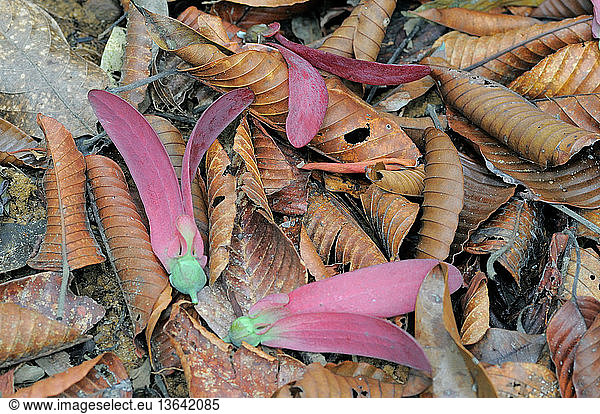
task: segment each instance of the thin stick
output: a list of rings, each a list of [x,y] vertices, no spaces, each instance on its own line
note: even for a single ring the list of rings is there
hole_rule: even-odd
[[[144,79],[139,80],[130,84],[114,88],[107,89],[107,91],[114,94],[135,89],[142,86],[146,85],[155,81],[174,74],[178,72],[176,68],[173,68],[157,74]]]
[[[600,226],[594,223],[582,216],[567,207],[563,205],[557,204],[549,204],[570,217],[574,219],[586,227],[599,235],[600,235]]]
[[[112,31],[112,29],[124,20],[128,16],[128,12],[126,12],[114,22],[105,30],[97,36],[97,39],[100,40],[104,38],[108,33]]]

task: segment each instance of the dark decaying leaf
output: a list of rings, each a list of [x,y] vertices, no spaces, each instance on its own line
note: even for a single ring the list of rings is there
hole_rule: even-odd
[[[450,247],[458,225],[458,218],[463,206],[464,188],[463,173],[458,153],[449,137],[443,132],[434,128],[428,128],[425,132],[426,149],[425,160],[425,174],[422,209],[421,227],[419,235],[416,258],[434,258],[442,261],[449,255]]]
[[[490,304],[487,286],[487,280],[482,272],[478,272],[469,283],[469,287],[462,300],[464,317],[460,332],[462,345],[471,345],[477,343],[485,334],[489,328],[490,312]]]
[[[509,82],[538,63],[541,59],[568,44],[584,42],[592,39],[591,26],[591,18],[587,16],[581,16],[576,18],[543,24],[533,25],[526,29],[515,29],[507,32],[489,36],[476,37],[457,32],[451,32],[437,39],[431,49],[436,49],[444,44],[445,50],[445,57],[451,66],[463,69],[479,62],[497,53],[510,48],[530,39],[525,45],[519,46],[484,64],[472,70],[472,73],[504,84]]]
[[[25,165],[33,167],[39,167],[39,163],[27,150],[31,148],[35,148],[39,146],[37,142],[23,131],[4,119],[0,118],[0,165],[7,165],[11,164],[18,167]]]
[[[571,124],[595,133],[600,133],[600,94],[582,94],[584,95],[566,96],[557,96],[550,98],[539,99],[532,102],[542,110],[552,116]]]
[[[597,316],[600,312],[600,301],[599,301],[593,297],[587,296],[577,297],[577,304],[580,311],[584,319],[586,325],[588,329],[592,324]]]
[[[556,312],[548,324],[546,332],[548,344],[553,362],[555,366],[561,394],[563,398],[575,397],[575,391],[572,378],[574,362],[578,343],[587,330],[584,320],[577,306],[573,301],[569,300]]]
[[[86,341],[90,338],[82,334],[76,327],[64,324],[49,318],[36,311],[25,308],[13,303],[0,302],[0,340],[0,369],[19,362],[29,360],[50,354]]]
[[[52,397],[75,398],[131,398],[133,394],[133,388],[127,372],[122,362],[115,354],[108,352],[100,355],[93,359],[84,362],[63,372],[37,382],[29,387],[18,390],[12,397],[27,398],[41,398]]]
[[[523,362],[536,363],[546,343],[545,335],[532,335],[516,331],[508,330],[497,328],[490,328],[479,342],[473,346],[469,348],[475,357],[484,362],[495,365],[500,365],[506,362]]]
[[[373,378],[367,375],[345,375],[333,372],[329,367],[324,367],[318,363],[313,363],[307,366],[302,378],[288,384],[276,391],[273,396],[277,398],[396,398],[404,396],[404,385],[397,383],[390,379],[386,379]]]
[[[459,221],[455,236],[451,248],[451,252],[456,253],[461,251],[464,243],[477,228],[497,210],[512,197],[515,191],[515,186],[505,183],[486,168],[481,165],[473,159],[459,152],[460,159],[463,171],[464,183],[464,205],[459,215]]]
[[[593,9],[591,0],[545,0],[537,7],[532,11],[531,16],[539,17],[554,18],[573,17],[592,14]]]
[[[456,7],[448,8],[432,8],[414,13],[423,18],[461,32],[476,36],[492,35],[508,31],[514,29],[524,29],[541,22],[534,18],[486,12]]]
[[[564,277],[562,289],[562,297],[569,300],[572,296],[574,280],[577,274],[577,287],[576,296],[588,296],[600,301],[600,257],[594,249],[590,248],[585,248],[571,247],[569,254],[568,266]],[[580,258],[579,269],[577,269],[577,249],[579,250]]]
[[[445,103],[456,108],[468,119],[483,130],[525,158],[545,167],[565,164],[576,153],[600,139],[600,135],[572,126],[545,113],[519,95],[501,85],[481,77],[459,70],[436,67],[432,73],[437,82]]]
[[[530,99],[579,94],[595,93],[600,91],[599,83],[600,79],[600,66],[596,63],[600,58],[600,51],[598,47],[598,41],[589,41],[584,43],[579,43],[565,46],[553,54],[545,58],[530,70],[511,82],[508,87],[514,91]]]
[[[304,223],[307,232],[323,261],[327,264],[333,263],[342,264],[349,267],[349,271],[376,264],[388,262],[386,258],[373,241],[365,232],[352,216],[348,209],[330,193],[312,184],[309,188],[309,207],[304,219]]]
[[[592,324],[587,331],[582,337],[575,352],[575,359],[573,369],[573,384],[578,398],[596,398],[600,397],[600,353],[597,351],[600,346],[600,312]]]
[[[513,199],[500,209],[474,232],[465,246],[465,251],[474,254],[490,254],[504,248],[508,244],[508,249],[498,258],[498,262],[510,273],[517,283],[520,283],[521,271],[539,237],[539,214],[534,207],[525,201]]]
[[[491,366],[486,368],[486,371],[497,391],[499,397],[510,398],[553,398],[560,397],[560,394],[555,374],[545,366],[537,364],[525,362],[507,362],[499,366]]]
[[[545,169],[534,163],[525,160],[490,136],[477,128],[463,118],[453,114],[448,114],[448,120],[452,128],[473,143],[489,164],[487,164],[494,172],[502,177],[504,181],[514,184],[520,183],[526,186],[534,199],[585,208],[600,208],[600,187],[593,184],[600,180],[600,159],[592,153],[580,154],[576,157],[562,166]]]
[[[269,397],[281,386],[300,377],[304,371],[304,364],[284,354],[271,356],[252,346],[244,344],[236,352],[231,344],[227,344],[206,329],[177,303],[173,306],[169,320],[164,329],[171,337],[177,353],[181,360],[189,390],[190,397],[195,398],[228,397]]]
[[[419,205],[408,200],[400,195],[385,192],[375,185],[371,185],[367,191],[360,196],[363,209],[367,217],[383,243],[387,254],[391,261],[400,260],[400,247],[404,238],[412,226],[416,218],[419,211]]]
[[[11,303],[37,312],[55,320],[60,292],[61,274],[56,272],[42,272],[34,275],[11,280],[0,285],[0,303]],[[90,298],[76,295],[67,290],[64,314],[61,322],[83,333],[89,330],[104,317],[105,312],[103,307]]]
[[[442,263],[433,268],[422,283],[417,299],[415,311],[415,337],[423,347],[432,366],[433,395],[439,397],[495,397],[496,393],[483,368],[461,344],[452,309],[447,282],[447,267]]]
[[[46,232],[38,254],[27,262],[29,266],[36,269],[49,270],[58,270],[63,268],[62,245],[64,244],[68,266],[72,269],[77,269],[88,265],[102,263],[105,259],[91,233],[86,213],[85,186],[85,163],[83,155],[77,150],[71,133],[59,122],[51,118],[41,115],[38,119],[47,141],[49,151],[53,157],[54,168],[46,170],[45,179],[45,191],[47,203],[47,225]]]
[[[319,48],[320,50],[346,57],[370,61],[376,61],[385,33],[393,12],[396,6],[396,0],[361,0],[354,8],[351,13],[342,23],[323,43]]]
[[[92,88],[105,88],[108,84],[108,76],[100,67],[82,58],[71,49],[60,28],[53,18],[40,7],[34,3],[18,0],[2,0],[3,17],[0,26],[0,116],[17,125],[30,135],[39,135],[36,120],[37,113],[41,112],[56,119],[63,124],[76,136],[96,133],[96,118],[86,99],[87,91]]]
[[[170,287],[167,275],[160,262],[153,252],[149,235],[130,195],[124,175],[116,163],[108,158],[98,155],[86,156],[87,172],[94,201],[98,214],[100,230],[107,247],[109,258],[117,273],[134,327],[135,335],[139,334],[145,327],[161,293]]]

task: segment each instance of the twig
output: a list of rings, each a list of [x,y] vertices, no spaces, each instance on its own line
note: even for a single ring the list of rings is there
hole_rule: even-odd
[[[102,40],[108,33],[112,31],[112,29],[123,21],[128,16],[128,12],[126,12],[114,22],[105,30],[97,36],[97,40]]]
[[[563,205],[557,204],[549,204],[552,206],[580,223],[599,235],[600,235],[600,226],[594,223],[582,216],[567,207]]]
[[[173,68],[157,74],[144,79],[139,80],[130,84],[114,88],[107,89],[108,92],[113,93],[118,93],[135,89],[142,86],[146,85],[155,81],[174,74],[178,72],[176,68]]]
[[[443,132],[443,128],[440,122],[434,106],[430,104],[428,104],[426,108],[426,113],[431,119],[433,123],[435,128]]]

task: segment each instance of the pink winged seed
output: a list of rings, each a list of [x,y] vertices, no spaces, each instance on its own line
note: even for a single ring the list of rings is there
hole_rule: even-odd
[[[183,213],[182,197],[175,172],[164,147],[156,133],[141,113],[127,102],[118,96],[102,90],[91,90],[88,94],[88,99],[98,119],[125,161],[140,194],[150,225],[151,244],[155,253],[167,270],[169,258],[180,253],[177,233],[174,219]]]
[[[248,315],[256,315],[260,310],[282,304],[288,314],[295,314],[311,312],[338,312],[360,314],[376,317],[391,317],[414,311],[419,289],[425,277],[440,261],[433,259],[411,259],[380,264],[363,268],[304,285],[294,290],[287,295],[281,294],[270,295],[260,300],[249,310]],[[448,282],[451,293],[455,291],[462,285],[463,280],[460,271],[452,265],[448,264]]]
[[[304,59],[292,51],[283,46],[276,44],[270,44],[278,49],[286,61],[289,73],[289,108],[286,120],[286,134],[290,143],[297,148],[303,147],[311,141],[320,129],[328,106],[328,93],[324,79],[316,69]]]
[[[279,23],[272,23],[269,27],[272,31],[265,36],[272,36],[285,47],[296,53],[306,60],[315,67],[349,80],[366,84],[375,85],[393,85],[405,83],[420,79],[430,74],[431,70],[427,65],[409,64],[401,65],[380,63],[348,58],[308,47],[288,40],[278,32]]]
[[[416,340],[403,330],[386,320],[364,315],[331,312],[327,313],[316,312],[291,315],[275,322],[269,330],[263,335],[262,344],[273,347],[291,349],[312,352],[332,352],[373,357],[424,370],[431,371],[431,366],[422,348]]]

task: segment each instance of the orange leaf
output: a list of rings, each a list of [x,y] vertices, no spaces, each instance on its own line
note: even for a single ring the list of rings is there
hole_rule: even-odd
[[[542,365],[532,363],[520,362],[507,362],[499,366],[492,366],[485,369],[497,390],[499,397],[510,398],[555,398],[560,396],[556,377],[552,371]]]
[[[23,131],[4,119],[0,118],[0,164],[5,165],[14,165],[18,167],[25,165],[32,167],[40,167],[39,162],[33,157],[26,150],[39,146],[37,142]]]

